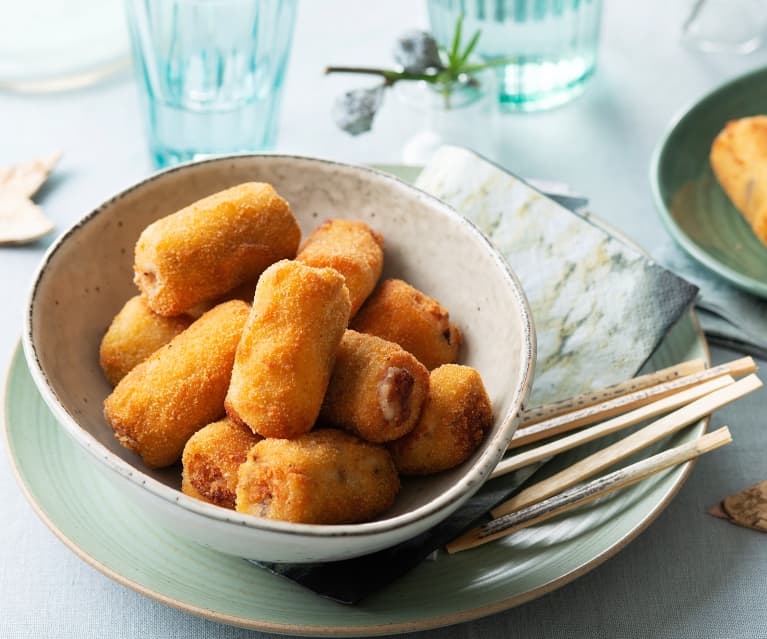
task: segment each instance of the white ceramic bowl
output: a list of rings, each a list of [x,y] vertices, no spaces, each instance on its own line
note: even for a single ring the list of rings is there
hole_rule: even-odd
[[[320,561],[351,557],[384,548],[414,536],[447,517],[478,489],[504,452],[516,426],[516,417],[530,389],[535,358],[535,340],[531,317],[521,286],[505,261],[476,228],[442,202],[390,176],[366,168],[307,158],[265,155],[222,158],[173,168],[155,175],[122,192],[82,218],[49,248],[31,289],[23,347],[32,375],[45,401],[65,429],[120,491],[124,491],[161,524],[182,536],[229,554],[266,561]],[[385,236],[385,277],[400,277],[444,303],[466,338],[460,361],[480,370],[494,406],[495,424],[475,454],[459,468],[421,479],[406,479],[394,507],[379,520],[357,525],[300,525],[257,518],[203,503],[180,493],[180,466],[159,470],[146,469],[138,457],[118,444],[102,414],[102,403],[111,390],[97,362],[100,341],[113,316],[136,291],[132,283],[133,246],[147,224],[209,194],[245,181],[268,181],[289,201],[305,235],[326,218],[362,219]]]

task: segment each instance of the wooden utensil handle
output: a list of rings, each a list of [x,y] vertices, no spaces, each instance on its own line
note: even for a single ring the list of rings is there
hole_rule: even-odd
[[[642,406],[685,389],[725,375],[740,376],[757,370],[754,359],[746,357],[692,374],[636,391],[542,421],[530,426],[517,428],[508,448],[518,447],[589,425]]]
[[[682,391],[596,425],[524,452],[503,459],[490,475],[490,479],[501,476],[540,460],[545,459],[652,418],[684,406],[720,388],[733,384],[735,381],[733,377],[726,375]]]
[[[574,487],[540,502],[496,519],[481,527],[473,529],[445,546],[450,554],[484,544],[508,535],[519,530],[544,521],[603,496],[638,482],[660,471],[683,463],[731,442],[730,430],[725,426],[694,441],[665,451],[615,471],[597,479]]]
[[[496,518],[538,502],[560,492],[581,481],[598,473],[619,461],[654,443],[730,403],[761,387],[762,383],[757,376],[752,374],[730,385],[715,391],[675,411],[605,448],[583,459],[564,470],[524,490],[492,511],[492,516]]]
[[[523,428],[545,420],[615,398],[665,382],[705,370],[705,362],[702,358],[679,363],[670,367],[631,379],[590,392],[585,393],[553,403],[531,408],[523,412],[519,426]]]

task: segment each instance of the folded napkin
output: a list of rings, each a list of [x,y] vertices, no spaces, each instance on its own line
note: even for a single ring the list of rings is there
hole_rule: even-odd
[[[415,184],[448,202],[482,229],[506,257],[520,279],[530,303],[537,333],[538,357],[531,404],[549,402],[623,380],[634,375],[695,298],[697,288],[651,261],[639,250],[614,237],[591,217],[576,214],[483,158],[459,147],[444,147],[438,151]],[[514,494],[538,468],[528,467],[488,483],[453,516],[418,538],[372,555],[324,564],[259,564],[275,573],[288,578],[324,596],[345,603],[355,603],[406,573],[439,547],[473,525],[490,507]]]
[[[465,148],[443,146],[416,180],[416,185],[442,199],[480,227],[510,263],[521,282],[530,303],[537,335],[538,359],[530,404],[547,403],[632,377],[696,296],[697,288],[646,257],[644,253],[611,234],[592,217],[574,213],[540,193],[519,178]]]
[[[743,291],[692,258],[668,237],[655,252],[654,257],[664,266],[698,287],[699,292],[695,307],[703,329],[710,343],[726,347],[732,350],[763,359],[767,359],[767,301]],[[574,192],[568,184],[526,178],[528,183],[565,206],[588,217],[587,209],[588,199]]]
[[[763,359],[767,359],[767,301],[747,293],[735,287],[718,275],[697,262],[669,239],[657,251],[655,257],[668,268],[698,286],[701,291],[696,305],[704,331],[711,342]]]

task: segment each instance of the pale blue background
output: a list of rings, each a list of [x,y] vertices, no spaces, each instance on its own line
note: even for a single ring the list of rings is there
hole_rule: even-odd
[[[712,426],[730,424],[736,443],[701,460],[678,496],[650,528],[613,559],[577,581],[532,603],[482,620],[418,635],[425,638],[472,639],[482,637],[767,637],[767,536],[708,517],[703,511],[721,497],[767,478],[767,395],[763,390],[714,415]],[[518,174],[566,182],[591,197],[592,209],[655,254],[669,241],[653,209],[647,178],[650,152],[675,112],[724,80],[767,63],[767,47],[747,56],[709,55],[687,50],[678,41],[687,2],[615,2],[607,3],[598,73],[584,96],[562,109],[540,114],[503,117],[492,157]],[[0,459],[0,637],[232,638],[265,636],[212,623],[163,606],[114,583],[76,558],[41,524],[18,491],[3,453]],[[108,83],[75,93],[28,97],[0,93],[0,165],[62,149],[66,153],[41,201],[60,231],[106,197],[150,173],[134,86],[128,74]],[[292,58],[288,71],[279,150],[360,162],[397,162],[408,131],[389,113],[371,135],[353,139],[335,130],[328,113],[335,93],[354,82],[347,78],[324,78],[321,71],[326,63],[386,64],[394,37],[405,28],[427,25],[423,3],[401,0],[374,3],[349,0],[303,1],[300,5]],[[5,368],[20,332],[27,286],[48,240],[28,247],[0,249],[0,364]],[[718,362],[733,355],[714,350]]]

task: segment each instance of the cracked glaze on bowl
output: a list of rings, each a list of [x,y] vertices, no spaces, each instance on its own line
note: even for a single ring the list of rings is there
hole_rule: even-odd
[[[112,198],[73,226],[48,251],[33,283],[23,344],[32,375],[44,399],[64,428],[91,456],[105,476],[171,531],[228,554],[266,561],[319,561],[351,557],[393,545],[424,531],[449,515],[479,487],[501,456],[516,427],[517,414],[530,389],[535,358],[535,339],[529,310],[520,285],[507,264],[475,227],[436,199],[392,177],[369,169],[309,158],[261,155],[222,158],[180,166],[154,175]],[[133,246],[147,224],[209,194],[245,181],[269,181],[290,203],[305,236],[326,218],[362,219],[385,236],[385,277],[400,277],[442,302],[465,335],[460,361],[479,369],[494,405],[494,426],[474,456],[458,468],[430,477],[406,481],[394,507],[378,520],[358,525],[301,525],[262,519],[219,508],[180,493],[180,466],[150,471],[138,457],[118,444],[102,415],[102,402],[111,390],[98,365],[99,342],[114,315],[136,291],[132,283]]]

